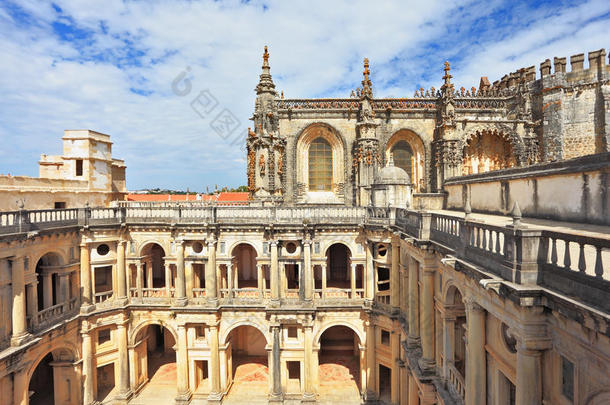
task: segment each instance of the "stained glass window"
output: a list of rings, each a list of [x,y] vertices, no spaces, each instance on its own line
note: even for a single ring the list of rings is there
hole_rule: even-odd
[[[413,153],[411,148],[406,141],[398,141],[392,149],[393,157],[394,161],[394,165],[401,168],[406,171],[409,176],[412,177],[412,161]]]
[[[310,145],[309,150],[309,158],[308,162],[309,172],[309,191],[331,191],[332,177],[332,150],[330,145],[326,139],[319,137],[314,140]]]

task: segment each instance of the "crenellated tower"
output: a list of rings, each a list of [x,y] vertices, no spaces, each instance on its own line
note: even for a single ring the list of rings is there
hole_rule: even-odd
[[[264,47],[262,71],[259,82],[255,90],[257,94],[254,113],[251,119],[254,123],[254,130],[249,129],[247,143],[247,160],[248,188],[252,199],[262,199],[269,198],[273,200],[281,199],[283,195],[285,166],[285,150],[286,140],[279,134],[279,118],[277,108],[277,100],[278,96],[270,72],[268,46]]]
[[[356,205],[365,206],[370,204],[371,186],[381,163],[379,151],[379,143],[376,132],[379,124],[375,120],[375,114],[372,104],[373,98],[372,83],[370,79],[369,60],[365,57],[362,86],[357,92],[360,98],[359,103],[359,111],[356,126],[356,140],[354,144],[353,157],[354,182],[356,201]]]

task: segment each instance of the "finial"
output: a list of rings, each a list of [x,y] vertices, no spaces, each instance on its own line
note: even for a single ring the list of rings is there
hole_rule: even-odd
[[[264,50],[263,59],[265,65],[268,65],[269,55],[268,51],[268,47],[266,46],[264,46]]]
[[[364,67],[362,85],[362,91],[361,96],[363,97],[367,97],[372,98],[373,94],[372,93],[372,84],[370,79],[369,60],[368,58],[364,58]]]
[[[467,220],[469,220],[471,216],[472,210],[470,202],[470,198],[467,198],[466,201],[464,208],[465,215],[464,219]]]
[[[513,226],[517,226],[521,225],[521,221],[522,215],[520,208],[517,201],[515,201],[511,212],[511,216],[513,220]]]

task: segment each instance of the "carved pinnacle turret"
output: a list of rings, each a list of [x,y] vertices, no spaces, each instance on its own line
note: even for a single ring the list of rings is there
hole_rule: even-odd
[[[268,49],[266,45],[264,48],[263,60],[262,71],[259,82],[255,90],[258,96],[263,93],[270,93],[276,96],[275,86],[270,73],[269,56]]]

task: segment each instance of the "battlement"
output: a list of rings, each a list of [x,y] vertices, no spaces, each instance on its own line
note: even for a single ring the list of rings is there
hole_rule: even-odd
[[[552,63],[549,58],[540,63],[540,76],[537,78],[535,66],[531,66],[526,68],[521,68],[502,77],[501,79],[494,82],[492,88],[497,89],[507,89],[512,88],[520,84],[526,84],[548,76],[554,77],[559,74],[564,75],[564,79],[568,82],[574,82],[589,79],[596,79],[604,75],[605,72],[610,73],[610,61],[606,64],[606,52],[603,48],[599,50],[588,52],[588,68],[584,67],[585,54],[582,53],[570,56],[570,70],[567,70],[567,57],[554,57]]]

